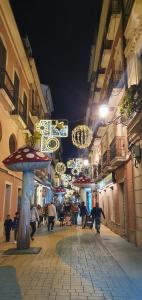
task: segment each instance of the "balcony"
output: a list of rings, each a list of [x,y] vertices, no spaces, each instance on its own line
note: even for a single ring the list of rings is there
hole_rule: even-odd
[[[6,70],[2,69],[0,71],[0,94],[2,95],[1,100],[2,103],[5,108],[5,109],[10,111],[14,109],[15,107],[14,89],[14,86]]]
[[[130,102],[131,100],[131,113],[129,122],[128,127],[127,126],[129,140],[132,140],[136,138],[136,139],[140,136],[141,138],[142,134],[142,80],[140,80],[139,84],[135,87],[134,92],[131,92],[129,99]],[[132,86],[128,89],[130,90],[132,87]]]
[[[110,161],[111,167],[116,167],[124,163],[122,162],[125,162],[126,158],[126,138],[124,137],[118,137],[118,136],[114,138],[110,145]]]
[[[121,15],[121,1],[119,0],[112,0],[111,2],[110,9],[108,15],[107,25],[106,28],[108,28],[107,33],[107,39],[110,40],[114,40],[119,24]]]
[[[31,114],[31,118],[33,122],[34,123],[39,122],[39,121],[41,118],[40,114],[41,110],[40,105],[34,105],[36,106],[32,107],[30,114]]]
[[[105,152],[102,157],[102,165],[103,173],[106,173],[104,174],[111,172],[112,171],[112,167],[110,163],[110,150],[109,150],[105,151]]]
[[[98,166],[98,180],[102,179],[103,175],[102,165],[102,161],[100,159]]]
[[[97,85],[97,89],[98,87],[99,89],[103,87],[103,85],[105,77],[105,69],[104,68],[100,68],[98,71]]]
[[[27,128],[30,132],[33,136],[34,130],[34,125],[30,117],[28,117]]]
[[[110,60],[111,52],[112,45],[112,41],[105,39],[105,40],[102,47],[103,47],[102,57],[101,66],[103,68],[107,68]]]
[[[114,94],[118,92],[118,90],[122,89],[124,86],[124,75],[122,70],[114,70],[116,71],[112,71],[112,72],[109,82],[107,89],[107,98],[109,99],[114,89]]]
[[[94,166],[94,180],[97,181],[98,179],[98,166]]]
[[[20,129],[26,129],[27,125],[27,111],[22,102],[20,98],[18,100],[17,108],[13,111],[11,116],[12,118],[12,120],[13,118]]]

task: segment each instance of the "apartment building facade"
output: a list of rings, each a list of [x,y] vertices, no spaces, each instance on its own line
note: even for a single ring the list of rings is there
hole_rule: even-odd
[[[3,159],[20,147],[25,145],[27,136],[33,135],[35,123],[41,119],[45,119],[49,115],[48,106],[43,95],[34,59],[33,58],[28,40],[22,41],[8,0],[0,1],[0,196],[0,236],[3,236],[3,226],[4,220],[7,214],[14,215],[18,207],[22,191],[22,174],[10,171],[2,163]],[[36,174],[37,179],[42,180],[42,175]]]
[[[121,111],[121,105],[125,97],[126,91],[132,83],[130,83],[129,72],[128,59],[126,55],[129,41],[127,35],[130,22],[134,7],[136,1],[106,0],[103,3],[98,32],[92,49],[89,73],[90,89],[90,96],[88,108],[86,114],[86,120],[88,124],[92,129],[94,133],[94,137],[90,149],[90,161],[94,168],[94,177],[97,184],[97,201],[99,201],[105,212],[106,218],[105,222],[108,227],[134,244],[142,245],[137,233],[137,209],[135,199],[135,174],[138,170],[133,166],[134,161],[131,149],[128,147],[130,142],[129,135],[129,127],[131,123],[131,118],[123,119]],[[109,106],[109,114],[105,120],[99,116],[99,107],[101,104]]]

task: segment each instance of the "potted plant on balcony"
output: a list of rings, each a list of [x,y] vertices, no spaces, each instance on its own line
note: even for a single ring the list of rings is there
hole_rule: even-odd
[[[139,112],[141,109],[142,108],[141,103],[141,97],[140,93],[138,89],[138,85],[131,85],[130,87],[126,89],[124,97],[120,107],[120,112],[121,116],[126,118],[130,118],[134,112]]]

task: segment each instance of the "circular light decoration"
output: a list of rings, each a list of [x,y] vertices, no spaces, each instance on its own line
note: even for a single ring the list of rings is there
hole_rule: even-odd
[[[44,152],[50,152],[50,153],[54,152],[59,149],[60,145],[59,139],[55,138],[56,137],[52,137],[46,138],[48,137],[42,137],[41,144],[41,151]]]
[[[58,162],[55,168],[56,173],[60,174],[64,174],[66,171],[66,167],[64,163],[60,162]]]
[[[68,180],[66,180],[63,182],[65,187],[67,187],[69,183]]]
[[[73,129],[72,134],[72,141],[73,143],[76,147],[81,149],[89,147],[90,144],[93,136],[92,133],[92,132],[88,126],[84,125],[79,125]]]
[[[74,168],[71,170],[72,175],[77,176],[75,175],[79,175],[80,171],[80,169]]]

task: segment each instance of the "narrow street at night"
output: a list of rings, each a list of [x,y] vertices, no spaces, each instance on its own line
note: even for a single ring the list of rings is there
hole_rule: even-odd
[[[0,300],[142,300],[142,0],[0,0]]]
[[[96,234],[94,229],[88,229],[82,230],[80,226],[76,227],[65,227],[62,229],[56,224],[54,232],[48,233],[46,226],[38,230],[35,240],[31,246],[42,246],[41,252],[37,255],[19,255],[5,256],[3,250],[1,250],[0,261],[0,299],[5,300],[72,300],[142,300],[142,255],[141,250],[135,247],[103,226],[101,230],[101,235]],[[12,242],[9,246],[13,247]]]

